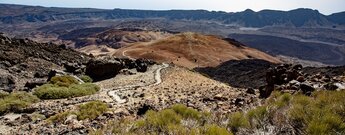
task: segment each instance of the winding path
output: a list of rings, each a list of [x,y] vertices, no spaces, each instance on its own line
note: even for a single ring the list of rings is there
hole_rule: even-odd
[[[120,92],[127,91],[135,89],[142,87],[150,86],[154,86],[158,85],[162,82],[161,75],[161,70],[169,67],[169,65],[165,63],[163,63],[161,67],[156,70],[154,74],[155,83],[153,84],[143,85],[131,85],[114,88],[109,89],[105,90],[109,92],[106,93],[114,100],[118,103],[121,104],[127,102],[127,100],[125,99],[123,99],[116,93]]]

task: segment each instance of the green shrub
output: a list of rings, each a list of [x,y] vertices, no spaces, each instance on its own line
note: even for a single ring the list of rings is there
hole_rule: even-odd
[[[9,93],[1,91],[0,92],[0,99],[2,99],[9,95]]]
[[[313,135],[320,135],[337,134],[344,134],[345,132],[345,124],[342,119],[342,118],[336,115],[333,115],[332,113],[328,113],[318,118],[314,118],[309,122],[308,123],[307,128],[306,130],[308,134]]]
[[[84,75],[79,78],[82,80],[86,83],[92,83],[93,81],[94,80],[90,77],[86,75]]]
[[[83,84],[72,84],[68,87],[65,87],[53,84],[46,84],[39,87],[34,90],[33,94],[40,98],[41,99],[57,99],[74,97],[78,97],[82,96],[91,95],[95,93],[100,90],[100,87],[95,84],[89,83],[85,83]]]
[[[65,112],[60,113],[53,115],[55,116],[52,116],[47,119],[48,123],[63,123],[69,115],[75,114],[75,112],[67,111]]]
[[[224,128],[219,127],[219,126],[213,124],[213,125],[206,126],[206,131],[203,133],[206,135],[232,135],[232,133],[228,131]]]
[[[63,87],[52,84],[45,84],[35,89],[33,93],[35,95],[41,99],[56,99],[67,98],[72,96],[68,88],[67,87]]]
[[[50,83],[60,86],[68,87],[73,84],[79,84],[79,81],[73,77],[68,75],[63,75],[65,76],[55,76],[51,78]]]
[[[167,128],[168,134],[179,135],[188,135],[189,133],[187,128],[181,125],[177,124],[168,124],[166,128]]]
[[[278,98],[274,105],[279,109],[280,108],[288,106],[290,101],[292,97],[291,94],[287,93],[285,93],[279,97]]]
[[[82,96],[89,95],[93,94],[99,91],[100,89],[100,87],[94,84],[90,83],[85,83],[83,84],[74,84],[69,87],[69,91],[70,91],[72,95],[78,96]]]
[[[250,125],[249,121],[246,116],[242,113],[238,112],[234,112],[236,113],[231,114],[229,118],[228,125],[228,126],[231,130],[231,131],[236,133],[239,129],[240,128],[248,128]]]
[[[293,97],[292,101],[292,105],[288,112],[291,123],[299,130],[305,131],[308,134],[313,134],[311,135],[320,134],[345,134],[344,109],[344,100],[345,96],[344,91],[321,91],[313,93],[312,97],[301,95],[297,95]]]
[[[180,124],[182,117],[177,114],[176,113],[176,112],[171,109],[167,109],[159,112],[151,111],[149,110],[145,115],[145,124],[144,122],[145,128],[149,129],[151,128],[156,130],[157,131],[166,131],[166,127],[171,124]]]
[[[13,112],[19,112],[23,110],[24,108],[28,107],[33,103],[35,103],[39,101],[39,99],[35,96],[31,94],[24,92],[14,92],[16,93],[12,93],[7,96],[6,96],[1,99],[0,100],[0,115],[2,115],[6,113]]]
[[[128,120],[124,119],[120,120],[112,121],[106,126],[102,128],[92,132],[94,134],[98,134],[109,133],[110,130],[114,134],[154,134],[152,135],[160,134],[183,135],[198,135],[202,134],[211,135],[232,135],[232,133],[225,128],[218,126],[222,124],[216,122],[212,120],[214,115],[211,116],[210,113],[203,113],[191,108],[185,106],[180,104],[177,104],[168,109],[166,109],[159,111],[153,111],[151,110],[147,111],[145,115],[137,120],[133,121],[132,119]],[[204,117],[213,117],[208,120],[202,121],[196,120]]]
[[[96,118],[101,115],[108,110],[108,106],[104,103],[100,101],[92,101],[87,103],[86,103],[79,106],[77,110],[73,111],[68,111],[57,114],[48,118],[48,122],[59,123],[63,123],[69,115],[76,115],[78,120],[82,120],[87,119],[92,120]]]
[[[267,108],[267,106],[258,106],[260,107],[256,107],[256,108],[249,111],[248,110],[247,116],[251,123],[251,125],[252,127],[259,126],[263,123],[265,118],[267,118],[268,113]]]
[[[183,118],[188,119],[192,119],[199,120],[201,117],[201,113],[194,109],[190,108],[189,108],[186,106],[181,104],[177,104],[177,105],[172,106],[172,108],[175,112],[183,117]]]
[[[79,106],[79,112],[77,113],[78,119],[79,120],[89,119],[92,120],[96,118],[101,115],[108,110],[108,105],[100,101],[93,101]]]

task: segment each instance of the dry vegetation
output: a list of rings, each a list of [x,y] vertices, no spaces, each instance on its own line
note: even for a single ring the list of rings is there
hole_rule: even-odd
[[[216,135],[241,134],[253,134],[262,131],[268,133],[268,127],[274,125],[272,132],[276,134],[283,133],[291,133],[317,135],[330,135],[345,134],[345,118],[344,109],[345,103],[343,99],[345,98],[345,91],[319,91],[321,92],[316,92],[311,96],[307,96],[299,94],[293,95],[285,93],[276,92],[268,99],[264,105],[244,112],[235,112],[226,117],[225,117],[212,113],[201,112],[180,104],[174,105],[167,109],[159,111],[149,111],[141,118],[135,121],[126,119],[123,119],[119,121],[112,121],[108,123],[108,125],[92,133],[93,134],[104,134],[108,133],[119,134],[174,134],[184,135],[195,134]],[[284,127],[290,127],[290,129],[284,129]]]
[[[33,93],[35,95],[41,99],[59,99],[64,98],[77,97],[89,95],[93,94],[100,90],[100,87],[96,85],[91,83],[87,83],[79,84],[79,82],[74,78],[70,76],[55,76],[57,77],[53,77],[49,83],[41,86],[35,89]],[[93,80],[88,77],[85,76],[81,78],[86,82],[93,82],[91,81]]]

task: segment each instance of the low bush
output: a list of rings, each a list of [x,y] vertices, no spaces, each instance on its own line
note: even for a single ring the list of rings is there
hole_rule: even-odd
[[[50,117],[48,120],[48,122],[53,123],[51,122],[58,123],[63,123],[69,115],[76,115],[78,120],[83,120],[87,119],[92,120],[105,113],[108,109],[108,105],[100,101],[92,101],[87,103],[86,103],[79,106],[77,110],[72,111],[68,111],[60,113]]]
[[[260,128],[265,121],[265,119],[266,119],[268,115],[267,106],[260,106],[248,111],[247,113],[247,117],[250,122],[251,127],[254,128]]]
[[[175,112],[183,117],[183,118],[188,119],[192,119],[199,120],[201,117],[201,113],[194,109],[190,108],[189,108],[186,106],[181,104],[177,104],[177,105],[172,106],[172,108]]]
[[[60,86],[68,87],[73,84],[79,84],[79,81],[73,77],[68,75],[63,75],[65,76],[55,76],[51,78],[50,83]]]
[[[72,115],[76,113],[71,111],[67,111],[65,112],[60,113],[53,115],[55,116],[52,116],[47,119],[48,123],[63,123],[69,115]]]
[[[13,112],[20,112],[27,107],[31,106],[30,105],[39,101],[39,99],[35,96],[26,92],[15,92],[3,97],[3,98],[0,99],[0,115],[2,115],[6,113]]]
[[[344,108],[345,91],[321,91],[313,93],[312,97],[309,97],[302,95],[293,96],[291,108],[288,111],[289,117],[291,122],[296,129],[300,130],[312,135],[321,134],[345,134],[345,118],[344,114],[345,108]]]
[[[79,78],[82,80],[86,83],[92,83],[93,81],[94,80],[90,77],[86,75],[84,75]]]
[[[108,105],[100,101],[93,101],[79,106],[79,110],[77,114],[78,118],[77,116],[78,120],[80,120],[88,119],[92,120],[96,118],[101,115],[108,110]]]
[[[229,118],[228,125],[228,126],[231,130],[232,132],[236,133],[239,129],[240,128],[247,128],[251,125],[250,124],[247,117],[246,118],[245,114],[238,112],[231,114]]]
[[[102,129],[92,132],[92,134],[101,134],[110,130],[114,134],[165,134],[188,135],[198,135],[202,134],[209,135],[231,135],[232,133],[226,129],[226,128],[214,123],[213,121],[204,121],[200,119],[204,118],[209,117],[210,113],[203,113],[191,108],[186,107],[185,105],[177,104],[170,108],[159,111],[153,111],[151,110],[147,111],[143,118],[133,121],[123,119],[119,121],[110,122],[110,124]]]
[[[33,93],[35,95],[39,98],[42,99],[56,99],[67,98],[72,96],[69,89],[66,87],[62,87],[57,85],[51,84],[45,84],[35,89]]]
[[[207,125],[206,127],[206,131],[202,134],[207,135],[232,135],[232,133],[228,131],[224,128],[222,128],[218,126],[213,124],[214,125]]]
[[[0,99],[1,99],[9,95],[9,93],[1,91],[0,92]]]
[[[167,109],[159,112],[152,111],[150,110],[145,114],[144,123],[142,124],[143,128],[148,129],[152,129],[156,131],[166,131],[167,133],[167,126],[172,125],[179,125],[181,122],[182,117],[175,112],[171,109]]]
[[[46,84],[39,87],[34,90],[33,94],[40,98],[41,99],[57,99],[74,97],[78,97],[82,96],[91,95],[99,91],[101,89],[95,84],[89,83],[86,83],[82,84],[72,84],[68,87],[61,86],[54,84]]]

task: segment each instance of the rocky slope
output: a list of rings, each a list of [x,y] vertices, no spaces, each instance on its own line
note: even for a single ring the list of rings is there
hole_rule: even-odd
[[[120,48],[136,42],[147,42],[158,39],[163,38],[170,35],[169,33],[162,31],[163,32],[157,31],[148,31],[140,29],[133,29],[135,28],[129,29],[130,28],[124,29],[117,29],[97,28],[85,28],[87,29],[82,29],[74,30],[66,34],[59,36],[59,39],[66,40],[70,40],[75,43],[74,46],[75,48],[79,48],[91,45],[106,45],[112,48]]]
[[[228,61],[217,67],[195,68],[194,70],[206,75],[214,79],[228,84],[234,87],[249,88],[262,89],[260,90],[266,94],[262,97],[268,97],[270,93],[274,90],[291,90],[295,92],[300,90],[304,91],[327,90],[340,90],[345,88],[345,84],[341,76],[344,76],[345,71],[344,66],[332,67],[304,67],[299,64],[287,64],[279,65],[275,64],[262,60],[241,60],[237,61],[233,60],[232,61]],[[264,92],[268,91],[268,93]]]
[[[21,39],[9,38],[5,36],[0,35],[0,53],[1,87],[0,89],[8,91],[17,90],[23,90],[25,85],[29,83],[36,83],[41,84],[45,82],[49,74],[52,69],[61,70],[66,66],[72,63],[77,67],[81,67],[83,65],[87,63],[90,57],[78,52],[71,49],[67,49],[66,46],[62,45],[59,46],[54,44],[40,43],[34,42],[30,40],[25,39]],[[5,87],[9,84],[11,84],[11,87]],[[81,70],[76,72],[82,72]]]
[[[216,66],[226,61],[231,60],[254,59],[261,59],[269,61],[273,63],[279,63],[279,60],[267,54],[254,49],[248,47],[232,39],[223,39],[219,37],[199,34],[195,33],[183,33],[171,36],[158,40],[146,43],[139,43],[128,46],[129,47],[120,48],[114,55],[119,57],[123,56],[127,56],[133,58],[142,58],[151,59],[155,61],[162,62],[167,62],[186,67],[190,68],[199,67]]]

